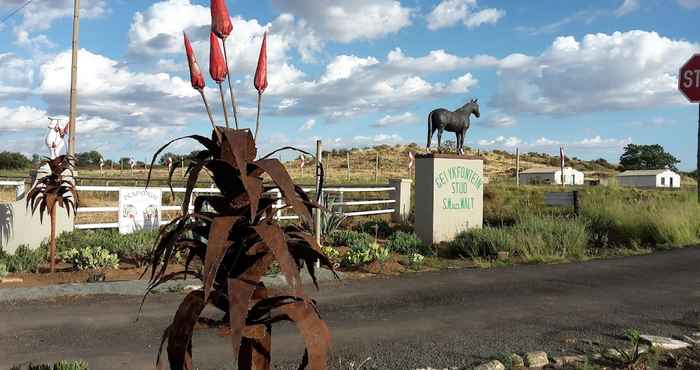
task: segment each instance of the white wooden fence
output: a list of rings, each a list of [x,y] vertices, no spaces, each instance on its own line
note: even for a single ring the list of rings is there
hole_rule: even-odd
[[[323,189],[324,194],[337,194],[337,200],[327,205],[339,210],[347,217],[387,214],[393,213],[395,200],[391,199],[356,200],[345,201],[347,194],[360,193],[385,193],[395,191],[394,187],[382,185],[383,186],[351,187],[331,187]],[[269,195],[277,199],[277,203],[274,207],[278,209],[275,219],[290,220],[299,218],[294,215],[285,215],[282,211],[285,205],[281,196],[279,189],[272,189]],[[121,187],[95,186],[78,186],[77,190],[82,193],[91,192],[118,193]],[[98,213],[119,213],[118,207],[79,207],[77,211],[79,214]],[[95,229],[118,228],[118,223],[75,223],[75,229]],[[220,193],[217,188],[195,188],[189,210],[193,209],[193,201],[197,194],[209,194]],[[345,207],[372,206],[392,204],[391,208],[379,209],[354,210],[350,212],[342,212]],[[162,211],[181,211],[181,206],[162,205]],[[169,187],[153,187],[166,193],[171,191]],[[173,188],[172,191],[176,193],[184,193],[186,188]],[[307,192],[313,192],[314,188],[303,188]],[[162,220],[160,224],[166,224],[170,220]]]
[[[398,190],[393,186],[383,185],[370,185],[361,187],[345,186],[328,187],[323,189],[324,196],[330,194],[328,207],[337,212],[341,212],[345,217],[351,217],[390,214],[395,212],[396,199],[392,199],[391,193]],[[118,206],[100,206],[98,207],[79,207],[77,211],[80,215],[89,214],[111,214],[118,215],[119,210]],[[118,186],[104,186],[78,185],[77,190],[81,193],[118,193],[122,187]],[[275,206],[278,210],[275,219],[288,220],[298,219],[298,216],[285,214],[282,209],[285,205],[281,196],[279,189],[272,189],[269,195],[278,200]],[[107,229],[120,227],[116,221],[107,223],[75,223],[75,229]],[[15,187],[18,199],[23,195],[25,185],[23,181],[0,181],[0,186]],[[194,188],[190,207],[192,211],[194,199],[198,194],[211,194],[220,193],[216,187],[209,188]],[[373,199],[369,200],[357,199],[357,194],[378,193],[382,194],[380,199]],[[162,205],[161,211],[180,211],[182,206],[172,205]],[[151,187],[167,194],[172,190],[168,187]],[[180,187],[172,188],[173,193],[184,193],[186,188]],[[312,193],[316,190],[307,186],[304,191]],[[167,224],[169,220],[161,220],[161,224]],[[352,207],[350,211],[345,210]]]

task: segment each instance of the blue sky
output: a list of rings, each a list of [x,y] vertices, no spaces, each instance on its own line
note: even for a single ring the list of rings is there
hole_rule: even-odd
[[[700,0],[507,1],[503,0],[228,0],[228,5],[235,27],[228,44],[244,125],[249,126],[255,122],[255,96],[251,81],[263,32],[269,31],[270,86],[265,95],[260,146],[268,150],[285,144],[311,148],[318,137],[330,148],[416,142],[425,145],[427,113],[438,107],[455,109],[471,98],[480,98],[482,118],[473,119],[466,145],[482,148],[556,153],[563,144],[569,155],[590,159],[602,157],[616,162],[626,143],[661,144],[681,159],[683,170],[695,167],[698,106],[688,103],[676,90],[676,72],[688,57],[700,51],[697,29]],[[114,0],[83,0],[80,47],[78,151],[99,150],[111,159],[126,156],[143,159],[169,138],[192,133],[207,133],[209,125],[196,92],[189,85],[181,37],[183,29],[189,33],[204,71],[208,70],[209,1],[189,0],[138,1]],[[0,27],[0,149],[44,154],[43,138],[48,116],[67,116],[72,0],[34,0]],[[27,0],[0,0],[0,15],[8,14]],[[207,94],[211,102],[217,102],[216,85],[207,79]],[[196,145],[180,144],[178,151],[194,150]],[[215,105],[216,120],[223,121],[220,105]]]

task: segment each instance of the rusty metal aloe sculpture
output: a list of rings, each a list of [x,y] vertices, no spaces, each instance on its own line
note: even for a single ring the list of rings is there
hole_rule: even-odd
[[[162,229],[153,253],[149,291],[167,281],[188,274],[190,263],[196,259],[201,261],[202,270],[191,273],[203,281],[203,289],[189,293],[180,306],[171,324],[164,333],[163,344],[167,341],[167,351],[171,369],[192,369],[192,333],[196,323],[212,323],[199,317],[207,303],[224,311],[224,320],[228,321],[234,356],[238,358],[239,369],[269,369],[271,324],[283,320],[295,321],[307,344],[300,369],[308,364],[312,370],[325,369],[327,351],[330,341],[329,330],[321,319],[315,303],[303,293],[300,270],[305,267],[316,285],[314,265],[316,260],[332,271],[332,265],[315,240],[301,225],[280,226],[274,219],[276,199],[266,196],[267,191],[278,188],[287,206],[307,224],[312,224],[312,210],[320,205],[294,184],[282,163],[269,157],[275,152],[256,160],[257,150],[250,130],[238,130],[219,127],[221,142],[214,131],[211,138],[194,135],[185,137],[195,139],[206,148],[187,169],[188,179],[182,206],[182,215],[172,221]],[[221,194],[197,197],[194,201],[194,212],[188,210],[193,189],[203,168],[210,173]],[[273,261],[277,261],[289,285],[288,289],[276,290],[266,288],[261,280]],[[187,257],[184,271],[166,274],[168,263],[178,251]],[[273,181],[270,185],[263,182],[264,173]],[[154,160],[171,142],[154,154]]]
[[[43,216],[47,211],[50,216],[51,227],[50,240],[50,269],[52,273],[55,271],[56,249],[56,216],[57,206],[64,208],[70,217],[71,207],[75,215],[80,199],[72,181],[74,162],[72,156],[64,155],[52,159],[48,159],[43,163],[48,165],[51,172],[49,175],[39,178],[34,186],[27,195],[26,200],[27,208],[31,207],[32,215],[39,208],[40,221],[43,223]],[[67,172],[68,176],[64,176]]]

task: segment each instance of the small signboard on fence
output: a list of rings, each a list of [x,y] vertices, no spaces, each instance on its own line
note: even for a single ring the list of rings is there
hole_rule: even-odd
[[[125,188],[119,189],[119,233],[126,234],[142,230],[157,230],[160,225],[161,216],[162,194],[161,189]]]
[[[579,195],[577,191],[571,192],[549,192],[544,194],[545,205],[549,206],[558,207],[573,207],[576,214],[580,213],[579,212]]]

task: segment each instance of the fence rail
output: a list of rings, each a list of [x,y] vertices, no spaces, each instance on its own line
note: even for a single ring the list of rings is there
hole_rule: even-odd
[[[346,200],[347,194],[376,193],[389,193],[396,190],[393,186],[380,185],[378,186],[339,186],[324,188],[323,194],[336,194],[338,201],[329,202],[328,206],[340,212],[346,217],[352,217],[387,214],[392,214],[396,210],[392,208],[374,209],[378,206],[387,205],[393,205],[396,201],[392,199]],[[275,188],[267,192],[278,202],[273,206],[278,210],[274,217],[279,220],[296,220],[298,216],[284,214],[285,205],[279,189]],[[79,207],[77,211],[80,214],[118,214],[120,208],[112,206],[101,206],[99,207]],[[98,186],[87,185],[76,187],[79,192],[93,192],[110,193],[119,192],[122,187],[116,186]],[[80,230],[118,228],[119,224],[115,222],[111,223],[76,223],[75,228]],[[221,192],[216,188],[193,188],[195,195],[191,201],[189,209],[193,210],[193,204],[196,194],[209,194]],[[165,187],[152,187],[165,192],[184,193],[186,189],[182,187],[173,188]],[[183,207],[174,205],[161,205],[161,211],[180,211]],[[304,191],[314,193],[316,189],[309,187],[301,187]],[[161,225],[169,223],[171,220],[161,220]],[[345,212],[346,207],[353,208],[349,212]],[[359,207],[367,209],[356,209]]]
[[[346,217],[352,217],[389,214],[395,212],[394,205],[397,201],[391,198],[391,193],[397,190],[393,186],[381,185],[352,185],[350,186],[331,186],[323,189],[324,196],[330,194],[334,197],[329,201],[327,206],[337,212],[341,213]],[[296,220],[299,216],[284,214],[285,205],[279,189],[275,188],[269,191],[269,195],[275,198],[278,202],[273,206],[278,210],[274,218],[280,220]],[[100,214],[113,214],[118,216],[119,206],[96,206],[94,207],[79,207],[77,213],[81,215]],[[82,193],[90,192],[99,193],[117,193],[123,188],[134,188],[126,186],[109,186],[79,185],[75,188]],[[83,230],[92,229],[99,229],[118,228],[119,224],[115,222],[102,222],[100,223],[76,223],[74,228]],[[216,187],[200,187],[192,189],[195,196],[192,197],[189,209],[193,211],[193,202],[197,194],[208,194],[221,193]],[[24,181],[16,181],[0,180],[0,186],[15,187],[18,199],[24,191]],[[183,187],[151,187],[164,192],[183,193],[187,190]],[[385,193],[381,197],[372,199],[352,199],[357,194],[367,194],[370,193]],[[182,210],[182,206],[172,205],[162,205],[160,210],[170,212]],[[303,191],[314,193],[316,188],[308,186],[302,186]],[[160,225],[167,224],[171,220],[162,220]]]

